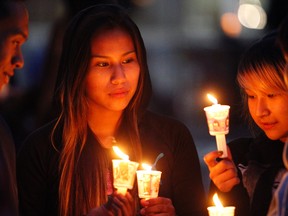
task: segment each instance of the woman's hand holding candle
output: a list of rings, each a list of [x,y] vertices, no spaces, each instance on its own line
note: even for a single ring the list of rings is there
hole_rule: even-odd
[[[236,185],[240,183],[240,179],[238,177],[237,169],[232,159],[231,153],[230,152],[229,147],[227,147],[228,153],[228,157],[218,161],[216,160],[223,154],[221,153],[220,155],[219,151],[213,151],[209,153],[204,156],[204,161],[206,164],[209,170],[210,174],[209,176],[214,183],[217,187],[217,188],[223,192],[228,192]]]
[[[97,208],[92,209],[87,215],[88,216],[100,216],[98,215],[105,216],[121,215],[130,216],[134,216],[134,204],[133,199],[130,193],[126,191],[125,195],[114,192],[114,194],[109,196],[108,202],[105,204]]]
[[[161,197],[157,197],[157,198],[146,199],[142,199],[141,198],[140,203],[143,208],[140,210],[140,214],[143,215],[149,215],[160,214],[160,213],[164,215],[164,214],[168,216],[174,216],[176,215],[174,205],[173,207],[172,201],[168,198]]]
[[[111,203],[107,205],[110,205],[108,209],[109,209],[110,213],[112,210],[113,214],[114,215],[122,215],[133,216],[134,210],[134,205],[133,198],[129,192],[127,191],[124,195],[120,193],[114,192]]]

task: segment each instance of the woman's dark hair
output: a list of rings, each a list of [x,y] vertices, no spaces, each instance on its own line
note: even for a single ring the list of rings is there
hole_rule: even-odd
[[[106,171],[101,160],[101,152],[97,152],[95,156],[95,161],[91,166],[95,163],[95,169],[86,166],[81,160],[85,160],[84,150],[87,139],[88,129],[87,110],[88,110],[85,92],[85,81],[91,56],[91,43],[92,37],[96,34],[101,34],[101,30],[108,29],[119,28],[125,31],[130,35],[133,42],[140,67],[140,74],[137,89],[134,95],[123,114],[121,125],[124,125],[128,133],[133,154],[131,158],[136,159],[136,155],[141,157],[142,153],[138,129],[138,121],[142,113],[147,107],[150,99],[151,91],[151,83],[147,63],[145,46],[138,28],[121,6],[107,4],[94,6],[85,9],[78,13],[69,24],[64,37],[62,53],[59,66],[55,91],[55,95],[58,99],[60,104],[60,112],[51,137],[54,146],[59,146],[54,139],[55,132],[62,129],[62,138],[60,160],[60,168],[59,201],[60,215],[80,215],[95,207],[99,206],[107,201],[105,179],[103,175]],[[89,172],[97,172],[96,174],[92,174],[90,179],[79,175],[88,175]],[[79,169],[85,170],[76,175]]]
[[[283,20],[278,29],[278,36],[277,41],[279,44],[279,45],[281,48],[286,60],[287,63],[288,61],[288,14]]]

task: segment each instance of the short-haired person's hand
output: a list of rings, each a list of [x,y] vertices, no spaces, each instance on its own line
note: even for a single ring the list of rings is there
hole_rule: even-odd
[[[134,204],[133,199],[130,193],[128,192],[124,195],[114,192],[113,195],[109,196],[108,202],[105,204],[97,208],[91,210],[87,215],[88,216],[134,216]]]
[[[236,185],[240,183],[240,179],[238,177],[237,169],[232,159],[231,153],[228,147],[227,146],[228,154],[228,158],[223,158],[222,160],[218,161],[216,160],[224,153],[217,151],[213,151],[209,153],[204,156],[204,161],[206,164],[208,168],[210,173],[209,176],[210,178],[221,192],[228,192]]]
[[[148,215],[167,216],[175,216],[175,209],[173,205],[171,200],[168,198],[161,197],[157,197],[157,198],[146,199],[142,199],[141,198],[140,203],[143,208],[140,210],[140,214],[143,215]]]

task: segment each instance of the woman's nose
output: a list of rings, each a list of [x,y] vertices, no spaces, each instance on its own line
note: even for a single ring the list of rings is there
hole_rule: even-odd
[[[122,66],[123,65],[117,65],[115,66],[114,66],[113,70],[114,70],[111,78],[112,84],[120,84],[124,82],[125,82],[126,78],[125,72]]]
[[[260,99],[257,101],[256,110],[256,116],[260,116],[258,117],[264,116],[269,114],[269,109],[267,105],[267,103],[264,99]]]

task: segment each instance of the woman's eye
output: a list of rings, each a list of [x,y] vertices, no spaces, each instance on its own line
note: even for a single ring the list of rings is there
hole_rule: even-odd
[[[106,67],[110,65],[106,62],[101,62],[96,64],[98,65],[96,66],[101,67]]]
[[[129,63],[133,61],[133,58],[129,58],[125,60],[121,63],[125,64]]]
[[[14,40],[13,42],[12,40],[13,45],[18,46],[20,43],[20,41],[18,41]]]
[[[268,97],[271,98],[275,97],[277,95],[273,94],[267,94]]]
[[[247,98],[250,99],[254,99],[256,97],[253,95],[247,95]]]

